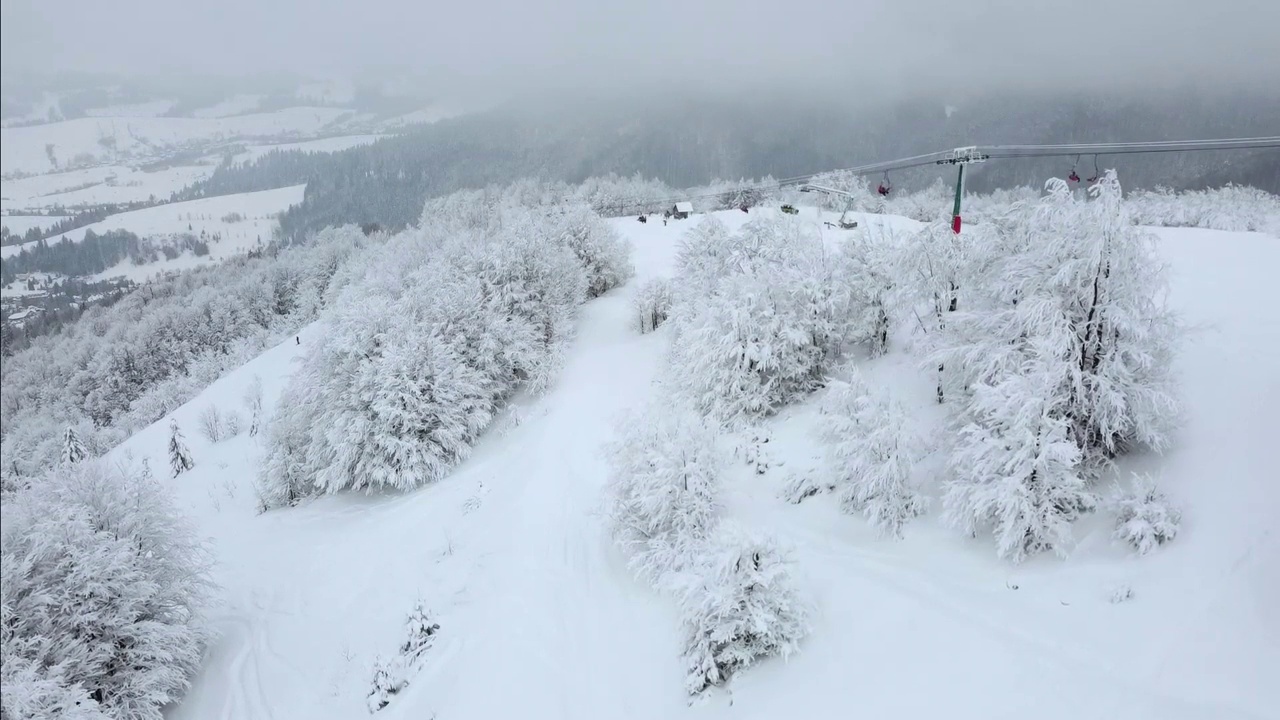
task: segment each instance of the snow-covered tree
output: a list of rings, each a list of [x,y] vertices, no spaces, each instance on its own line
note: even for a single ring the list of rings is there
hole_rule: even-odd
[[[823,413],[822,434],[827,444],[828,468],[846,511],[863,513],[879,532],[900,539],[904,523],[924,512],[924,501],[912,484],[912,473],[920,442],[908,429],[905,411],[887,398],[873,394],[862,379],[855,373],[849,382],[835,381],[830,383],[822,407]]]
[[[5,504],[2,532],[4,668],[6,717],[42,717],[101,717],[160,720],[161,708],[179,698],[197,667],[208,632],[202,616],[210,597],[208,556],[159,483],[131,470],[112,470],[100,461],[86,461],[60,468]]]
[[[819,387],[830,364],[839,357],[845,344],[859,336],[853,293],[809,223],[786,217],[757,219],[748,223],[740,236],[726,239],[719,226],[706,222],[687,238],[680,257],[682,287],[672,313],[675,334],[670,359],[674,382],[699,411],[729,426],[771,414],[792,400]]]
[[[1157,489],[1153,480],[1149,475],[1134,474],[1132,491],[1119,495],[1116,501],[1117,515],[1114,537],[1130,545],[1140,554],[1146,554],[1158,547],[1176,538],[1181,520],[1181,511],[1171,505],[1165,496]]]
[[[199,428],[202,435],[208,440],[213,443],[220,442],[224,437],[224,423],[222,415],[216,404],[209,404],[201,413],[199,417]]]
[[[539,392],[555,381],[574,328],[576,313],[593,283],[605,289],[629,273],[626,248],[589,210],[519,206],[496,191],[485,190],[429,202],[423,212],[423,226],[391,239],[378,258],[365,261],[365,274],[337,294],[325,319],[331,331],[318,341],[289,386],[274,420],[259,489],[265,507],[294,502],[308,494],[388,486],[407,490],[436,480],[463,459],[504,402],[519,388]]]
[[[556,226],[553,231],[561,234],[561,239],[574,254],[586,272],[588,298],[598,297],[609,290],[622,285],[634,275],[634,267],[632,263],[630,243],[621,237],[614,227],[586,206],[580,206],[567,210],[564,215],[554,218]]]
[[[415,605],[407,620],[407,636],[396,655],[389,659],[375,658],[371,690],[367,698],[367,705],[371,714],[389,705],[392,697],[409,685],[412,676],[418,671],[423,657],[433,644],[440,626],[432,620],[431,614],[420,599]]]
[[[639,329],[642,334],[654,331],[668,319],[671,310],[672,298],[672,290],[670,280],[666,278],[656,278],[647,282],[638,289],[633,300],[633,304],[638,322]]]
[[[798,649],[800,640],[808,634],[809,609],[801,599],[791,576],[792,561],[788,552],[770,537],[751,535],[726,525],[703,549],[698,573],[688,577],[681,596],[685,633],[686,690],[692,695],[729,681],[735,674],[766,657],[775,656],[787,657]]]
[[[891,327],[890,308],[896,287],[894,279],[894,259],[898,251],[893,234],[868,228],[864,233],[849,239],[842,246],[837,278],[851,291],[850,309],[852,313],[850,339],[864,343],[872,357],[879,357],[887,353]]]
[[[611,522],[616,539],[628,553],[633,570],[650,581],[661,584],[669,573],[689,569],[699,544],[707,538],[717,517],[716,494],[722,462],[715,431],[697,414],[673,401],[659,403],[622,421],[617,440],[607,448],[611,467],[609,486]]]
[[[223,421],[224,439],[238,436],[241,431],[243,420],[241,415],[237,412],[233,410],[226,413],[223,417]]]
[[[189,450],[186,445],[176,419],[171,419],[170,424],[170,437],[168,447],[170,466],[173,478],[195,466]]]
[[[1173,227],[1195,227],[1233,231],[1266,231],[1275,227],[1276,218],[1280,218],[1280,197],[1256,188],[1228,184],[1224,187],[1201,190],[1189,190],[1177,193],[1167,188],[1157,188],[1153,191],[1139,191],[1132,193],[1124,201],[1134,224]]]
[[[263,397],[263,388],[260,376],[255,375],[252,381],[245,391],[243,398],[243,402],[250,415],[248,433],[250,437],[254,437],[259,433],[262,423]]]
[[[6,619],[0,674],[3,691],[0,695],[0,714],[5,718],[29,718],[33,720],[57,719],[64,720],[104,720],[108,718],[97,704],[79,684],[67,682],[63,665],[46,668],[29,658],[35,653],[27,649],[39,643],[13,637]]]
[[[1112,170],[1090,189],[1091,202],[1076,200],[1061,179],[1048,182],[1049,194],[1038,206],[1007,219],[1002,233],[1014,237],[997,245],[1003,254],[986,263],[978,281],[989,294],[975,312],[952,317],[949,345],[937,356],[956,368],[964,385],[998,382],[1005,374],[1022,372],[1030,355],[1055,366],[1059,383],[1051,388],[1070,422],[1070,435],[1082,452],[1085,472],[1093,476],[1110,458],[1136,445],[1162,450],[1179,412],[1171,369],[1178,328],[1177,320],[1164,304],[1165,268],[1156,253],[1153,236],[1132,226],[1122,204],[1120,186]]]
[[[926,333],[921,346],[926,350],[937,347],[945,342],[943,337],[955,312],[963,308],[961,294],[974,292],[968,277],[972,263],[971,250],[974,245],[981,245],[985,241],[973,239],[973,232],[957,236],[946,223],[939,221],[906,236],[899,253],[896,272],[899,277],[898,295],[913,313],[923,309],[923,317],[918,316],[917,326]],[[938,363],[937,401],[945,402],[945,365]],[[894,233],[884,233],[895,243]]]
[[[959,435],[949,461],[951,477],[945,484],[944,504],[948,521],[972,535],[987,528],[996,536],[998,556],[1017,562],[1048,549],[1065,556],[1071,541],[1071,524],[1078,516],[1095,508],[1098,500],[1081,471],[1081,451],[1073,440],[1061,397],[1055,389],[1061,378],[1049,369],[1032,367],[992,385],[981,384],[974,388],[966,423],[959,427]]]
[[[86,453],[84,446],[74,428],[68,426],[65,431],[63,441],[62,464],[75,464],[80,462],[85,459]]]
[[[1097,503],[1090,487],[1115,456],[1135,446],[1164,449],[1179,411],[1170,370],[1178,323],[1163,304],[1163,266],[1157,258],[1151,236],[1132,226],[1120,200],[1120,186],[1111,170],[1090,191],[1091,201],[1077,200],[1061,180],[1050,180],[1046,199],[993,220],[968,262],[969,307],[950,315],[935,359],[946,366],[958,401],[955,416],[958,429],[946,499],[949,517],[966,530],[990,524],[998,536],[1001,555],[1017,559],[1041,549],[1063,553],[1069,544],[1071,521]]]

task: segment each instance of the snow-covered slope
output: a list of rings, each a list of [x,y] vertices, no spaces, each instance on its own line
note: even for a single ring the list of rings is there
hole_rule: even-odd
[[[51,215],[5,215],[0,217],[0,225],[8,229],[11,234],[22,235],[32,228],[47,229],[62,221],[67,216]]]
[[[350,110],[338,108],[294,107],[274,112],[214,118],[158,117],[88,117],[48,124],[0,129],[0,174],[40,174],[61,168],[157,156],[164,152],[219,141],[260,138],[304,137],[316,134],[324,127],[349,114]]]
[[[605,531],[600,506],[606,472],[600,452],[618,413],[646,402],[661,361],[667,334],[637,335],[628,298],[646,278],[671,274],[677,239],[697,220],[641,224],[631,218],[615,221],[635,245],[637,279],[583,308],[577,340],[558,383],[541,398],[519,398],[466,462],[441,483],[407,495],[343,495],[256,515],[253,485],[262,437],[208,443],[196,433],[198,415],[210,404],[233,410],[256,375],[264,382],[267,407],[275,406],[298,359],[325,330],[318,324],[225,377],[173,414],[185,431],[197,465],[171,484],[214,546],[227,602],[215,615],[222,632],[192,690],[171,718],[362,718],[373,656],[391,654],[402,639],[404,616],[421,597],[442,626],[422,672],[380,715],[386,718],[915,718],[1266,718],[1280,703],[1280,549],[1270,513],[1279,500],[1270,445],[1280,421],[1280,325],[1270,307],[1271,270],[1280,262],[1280,241],[1267,235],[1193,230],[1159,230],[1173,273],[1172,299],[1189,322],[1188,341],[1178,362],[1189,413],[1186,428],[1169,455],[1126,461],[1159,472],[1162,485],[1187,514],[1181,537],[1143,560],[1111,543],[1101,518],[1085,521],[1070,560],[1038,558],[1017,567],[996,560],[988,540],[968,540],[939,525],[936,511],[911,525],[903,542],[879,541],[861,518],[840,513],[827,495],[793,507],[776,498],[787,475],[814,462],[813,403],[801,404],[771,422],[765,474],[743,470],[728,483],[727,514],[796,543],[803,590],[818,606],[812,634],[791,661],[769,660],[734,681],[732,697],[686,706],[676,610],[630,574]],[[905,355],[892,354],[866,367],[867,377],[890,388],[924,429],[937,422],[932,383]],[[114,451],[165,466],[166,419],[139,433]],[[732,229],[748,218],[736,211],[720,215]],[[1122,586],[1133,591],[1127,602],[1110,601]]]
[[[48,238],[46,242],[53,244],[69,238],[73,243],[81,241],[89,229],[97,233],[115,230],[124,230],[143,236],[191,233],[221,234],[224,240],[244,241],[250,247],[259,236],[265,244],[276,226],[275,215],[302,201],[305,184],[265,191],[227,195],[168,204],[112,215],[99,222]],[[0,248],[4,258],[16,254],[33,243],[26,243]],[[232,218],[231,214],[238,214],[240,219]]]
[[[154,199],[167,199],[175,192],[206,178],[214,172],[216,165],[213,161],[202,164],[184,165],[149,171],[125,166],[103,166],[65,173],[42,175],[3,181],[4,195],[2,207],[7,210],[28,210],[58,207],[75,208],[114,203],[144,202]]]
[[[330,153],[370,144],[376,142],[382,135],[365,134],[367,135],[346,135],[299,142],[256,145],[250,146],[244,151],[233,158],[233,163],[238,164],[248,163],[274,151],[299,151],[307,153]]]

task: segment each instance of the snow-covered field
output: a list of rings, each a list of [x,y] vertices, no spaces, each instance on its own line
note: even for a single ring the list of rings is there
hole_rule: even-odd
[[[939,524],[936,509],[910,526],[904,541],[878,540],[862,518],[842,513],[828,494],[791,506],[776,497],[788,475],[814,463],[814,402],[800,404],[770,422],[764,475],[741,467],[728,484],[727,515],[795,543],[802,591],[817,604],[812,633],[790,661],[768,660],[734,680],[731,696],[687,706],[678,619],[670,602],[633,578],[605,530],[601,506],[606,470],[600,447],[613,437],[613,419],[650,398],[668,334],[638,335],[629,298],[647,278],[671,275],[677,240],[698,218],[669,224],[614,221],[635,246],[636,279],[582,308],[577,339],[557,384],[540,398],[520,397],[481,442],[474,455],[440,483],[409,494],[341,495],[259,515],[252,487],[264,440],[243,435],[213,446],[195,432],[198,416],[210,403],[232,411],[256,375],[264,382],[267,407],[275,406],[298,360],[326,329],[320,323],[223,378],[173,414],[186,432],[197,466],[171,482],[175,492],[214,546],[226,602],[215,614],[221,636],[173,718],[362,718],[374,655],[390,655],[403,639],[404,616],[421,597],[442,627],[420,675],[380,714],[386,718],[827,718],[848,717],[1013,718],[1270,718],[1280,703],[1280,546],[1269,510],[1279,502],[1271,445],[1280,419],[1280,325],[1271,309],[1272,269],[1280,263],[1280,243],[1272,235],[1161,228],[1162,250],[1173,269],[1172,300],[1188,321],[1188,339],[1177,362],[1188,413],[1186,427],[1168,455],[1125,460],[1125,469],[1159,469],[1162,486],[1187,515],[1177,541],[1142,560],[1111,542],[1100,517],[1080,522],[1078,546],[1065,562],[1044,555],[1016,567],[997,560],[989,538],[966,540]],[[924,431],[939,427],[931,376],[898,352],[864,365],[869,380],[890,389]],[[137,434],[113,453],[166,465],[167,418]],[[912,225],[910,220],[861,216],[862,224]],[[737,211],[719,214],[733,230],[748,218]],[[1133,598],[1113,604],[1115,591],[1128,587]]]
[[[206,178],[214,172],[215,164],[211,162],[206,164],[176,166],[152,171],[122,166],[106,166],[65,173],[34,176],[18,179],[0,181],[4,196],[3,208],[7,210],[26,210],[58,207],[75,208],[103,204],[135,202],[169,198],[173,193]]]
[[[312,136],[353,111],[340,108],[294,107],[273,112],[213,118],[156,117],[124,117],[82,118],[48,124],[0,129],[0,173],[7,175],[16,173],[35,174],[47,173],[70,164],[81,165],[153,157],[163,152],[215,142],[243,139],[301,137]]]
[[[98,279],[122,276],[139,282],[158,272],[185,269],[200,264],[244,253],[259,242],[268,243],[277,224],[277,214],[302,201],[305,184],[279,189],[214,197],[157,206],[110,216],[99,222],[49,238],[46,242],[55,243],[67,238],[78,243],[91,228],[96,234],[114,230],[125,230],[143,237],[189,233],[199,236],[202,232],[209,236],[220,233],[221,241],[210,244],[210,255],[204,258],[187,256],[142,266],[134,266],[126,262],[99,275]],[[16,254],[28,244],[0,247],[3,258]],[[241,215],[241,219],[228,218],[233,213]]]
[[[0,217],[0,226],[7,228],[11,234],[22,235],[32,228],[46,229],[63,220],[67,216],[51,215],[5,215]]]

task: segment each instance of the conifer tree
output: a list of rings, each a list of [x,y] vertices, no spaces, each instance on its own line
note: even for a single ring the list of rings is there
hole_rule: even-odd
[[[72,427],[68,426],[65,431],[63,444],[62,463],[66,465],[76,464],[82,461],[86,455],[85,449],[78,435]]]
[[[170,426],[169,454],[171,468],[174,478],[195,466],[189,450],[185,444],[183,437],[176,420],[171,420]]]

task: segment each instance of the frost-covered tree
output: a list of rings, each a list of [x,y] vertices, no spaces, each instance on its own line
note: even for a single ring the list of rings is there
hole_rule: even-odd
[[[43,717],[101,717],[160,720],[161,708],[181,697],[200,661],[202,646],[209,636],[202,614],[209,601],[208,556],[161,486],[130,469],[112,470],[101,462],[88,461],[60,468],[5,504],[2,534],[4,663],[6,716]]]
[[[416,604],[407,621],[407,637],[400,647],[398,653],[390,659],[376,658],[374,665],[371,691],[367,697],[367,707],[372,714],[390,703],[392,697],[408,686],[412,675],[416,673],[425,654],[432,646],[440,626],[432,620],[431,614],[420,599]]]
[[[1082,452],[1086,472],[1093,476],[1110,458],[1136,445],[1162,450],[1180,413],[1170,368],[1179,324],[1164,302],[1165,269],[1156,252],[1153,236],[1132,226],[1122,204],[1120,186],[1112,170],[1090,189],[1090,202],[1074,199],[1063,180],[1050,180],[1048,196],[1037,206],[1005,218],[1000,234],[1010,236],[989,246],[1001,254],[984,262],[974,281],[984,287],[985,296],[974,312],[953,316],[946,347],[937,356],[955,367],[962,384],[995,383],[1008,374],[1024,372],[1032,355],[1038,368],[1050,366],[1059,379],[1052,389],[1070,423],[1070,435]]]
[[[1170,372],[1177,322],[1163,304],[1163,267],[1156,255],[1152,237],[1132,226],[1120,200],[1120,185],[1111,171],[1090,190],[1091,201],[1081,201],[1059,180],[1049,181],[1047,198],[991,222],[990,239],[969,265],[972,307],[949,316],[943,344],[935,357],[945,364],[962,399],[955,413],[958,436],[951,464],[954,475],[947,492],[948,515],[964,529],[991,524],[1000,539],[1000,554],[1017,559],[1038,550],[1053,549],[1061,554],[1069,544],[1071,520],[1097,503],[1090,487],[1115,456],[1137,445],[1163,450],[1179,411]]]
[[[1280,217],[1280,197],[1255,188],[1228,184],[1224,187],[1201,190],[1192,190],[1176,193],[1168,188],[1159,187],[1152,191],[1137,191],[1127,196],[1125,203],[1135,224],[1174,227],[1196,227],[1232,231],[1268,231]]]
[[[262,423],[263,397],[263,388],[260,376],[255,375],[252,382],[246,389],[242,399],[245,406],[250,415],[248,433],[250,437],[255,437],[259,433]]]
[[[775,655],[785,657],[798,650],[799,642],[808,632],[808,608],[799,596],[791,576],[792,561],[788,553],[773,538],[751,535],[726,526],[711,543],[702,548],[698,574],[688,577],[681,596],[685,633],[686,690],[692,695],[725,683],[737,673],[764,658]]]
[[[237,412],[233,410],[226,413],[223,417],[223,421],[224,439],[238,436],[241,431],[243,420],[241,415]]]
[[[474,443],[512,394],[522,388],[538,393],[555,381],[572,334],[578,306],[588,297],[591,276],[600,288],[623,278],[625,248],[583,207],[562,215],[560,207],[517,205],[498,191],[467,192],[426,204],[421,227],[393,238],[378,257],[364,260],[365,273],[333,297],[326,319],[330,332],[318,341],[289,386],[274,420],[258,490],[265,507],[293,503],[309,494],[390,486],[404,490],[437,480],[468,455]]]
[[[726,237],[719,225],[704,222],[687,238],[679,260],[681,289],[672,312],[675,333],[670,361],[674,382],[699,411],[729,426],[771,414],[792,400],[819,387],[830,364],[839,357],[845,344],[860,336],[853,294],[810,224],[788,217],[751,220],[738,237]]]
[[[668,319],[671,310],[672,298],[672,290],[670,280],[666,278],[656,278],[639,287],[633,299],[633,306],[635,310],[639,330],[642,334],[653,332]]]
[[[216,404],[209,404],[201,413],[199,417],[199,428],[202,435],[208,440],[213,443],[220,442],[224,437],[224,421],[221,412]]]
[[[174,478],[195,466],[189,450],[186,445],[176,419],[170,419],[170,437],[168,447],[170,467]]]
[[[37,653],[30,650],[39,642],[13,637],[9,620],[5,618],[2,657],[0,664],[0,682],[4,686],[0,697],[0,713],[4,718],[86,720],[103,720],[108,718],[97,704],[79,684],[66,681],[63,664],[47,668],[29,658]]]
[[[842,245],[838,279],[851,291],[852,330],[850,339],[864,343],[873,358],[887,354],[891,327],[890,308],[896,287],[894,279],[894,257],[898,251],[892,234],[868,230],[867,234],[850,238]]]
[[[90,456],[105,452],[138,431],[166,417],[232,368],[238,367],[314,319],[319,306],[352,276],[337,272],[351,256],[379,241],[365,237],[357,227],[350,226],[318,232],[307,242],[248,258],[236,258],[147,284],[107,307],[88,308],[80,319],[57,334],[38,338],[29,348],[5,359],[0,407],[0,453],[7,467],[16,463],[25,477],[34,477],[61,460],[64,428],[72,424]]]
[[[1165,496],[1157,489],[1153,480],[1149,475],[1133,474],[1133,490],[1119,496],[1116,501],[1117,515],[1114,537],[1130,545],[1140,554],[1145,555],[1159,546],[1171,541],[1177,536],[1181,520],[1181,511],[1171,505]]]
[[[609,485],[609,513],[615,538],[629,555],[632,569],[650,581],[660,584],[669,573],[688,569],[694,561],[697,547],[709,536],[717,515],[716,495],[722,463],[715,432],[698,414],[673,402],[662,402],[623,420],[618,437],[607,449],[611,467]]]
[[[65,431],[63,441],[62,464],[75,464],[80,462],[85,459],[86,453],[84,446],[74,428],[68,426]]]
[[[917,327],[925,331],[924,349],[936,348],[946,342],[943,338],[953,314],[962,307],[960,294],[973,291],[968,277],[973,260],[971,256],[972,247],[983,242],[973,240],[973,232],[958,236],[943,222],[936,222],[915,233],[908,234],[902,244],[896,265],[896,273],[899,277],[898,292],[902,301],[914,312],[923,308],[924,315],[917,320]],[[939,403],[945,402],[945,363],[938,363],[938,382],[936,395]],[[884,233],[892,243],[897,241],[893,233]]]
[[[951,477],[945,484],[944,506],[948,521],[972,535],[980,529],[989,529],[996,538],[998,555],[1016,562],[1048,549],[1065,556],[1070,546],[1072,521],[1096,507],[1097,500],[1081,470],[1081,451],[1073,440],[1061,397],[1054,390],[1060,379],[1050,370],[1032,367],[1022,374],[1013,375],[993,385],[981,384],[974,388],[970,407],[949,461]]]
[[[904,523],[924,512],[924,502],[913,486],[912,475],[915,460],[920,451],[918,439],[908,430],[906,412],[887,398],[873,394],[856,372],[849,382],[837,381],[830,383],[822,405],[822,436],[827,443],[828,469],[831,474],[830,481],[838,490],[842,504],[847,511],[862,513],[880,533],[900,539]]]
[[[574,254],[586,272],[588,298],[598,297],[609,290],[622,285],[634,275],[630,243],[621,237],[614,227],[586,206],[576,206],[554,220],[556,227],[553,231],[561,234],[563,242]]]

